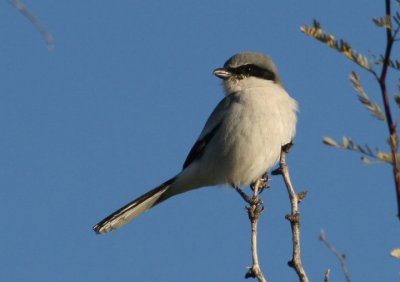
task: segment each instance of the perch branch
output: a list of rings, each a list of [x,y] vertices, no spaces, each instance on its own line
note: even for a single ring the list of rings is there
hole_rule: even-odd
[[[263,274],[259,263],[258,254],[257,236],[258,232],[258,221],[259,217],[264,210],[263,203],[259,196],[263,189],[268,187],[267,180],[268,182],[268,176],[264,174],[263,178],[257,180],[251,187],[253,191],[252,196],[249,196],[240,189],[236,187],[236,191],[240,194],[239,195],[250,205],[246,207],[251,225],[251,244],[252,258],[253,262],[252,266],[248,268],[248,270],[245,275],[245,278],[253,278],[258,279],[259,282],[268,282]]]
[[[280,167],[272,173],[276,175],[280,174],[282,175],[288,192],[291,205],[291,214],[286,215],[286,219],[290,222],[292,233],[292,239],[293,245],[292,258],[287,264],[294,269],[299,278],[301,282],[307,282],[309,281],[306,273],[302,264],[301,258],[300,237],[300,213],[298,208],[298,204],[303,200],[306,195],[306,192],[301,192],[297,194],[294,189],[290,178],[288,166],[286,162],[286,156],[290,149],[293,144],[291,141],[290,143],[282,146],[280,158]]]

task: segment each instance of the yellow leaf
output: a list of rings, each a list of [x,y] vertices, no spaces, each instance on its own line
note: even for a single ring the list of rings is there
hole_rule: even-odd
[[[390,254],[392,256],[398,259],[400,259],[400,248],[396,248],[392,250]]]
[[[323,143],[327,145],[329,145],[335,147],[340,147],[336,141],[329,137],[324,137],[323,139]]]

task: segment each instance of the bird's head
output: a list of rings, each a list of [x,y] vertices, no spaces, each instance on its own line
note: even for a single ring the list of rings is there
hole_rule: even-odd
[[[212,73],[223,80],[225,89],[227,95],[249,88],[258,87],[262,87],[272,83],[282,85],[278,71],[271,58],[261,53],[253,52],[241,52],[233,56],[225,62],[224,67],[215,69]]]

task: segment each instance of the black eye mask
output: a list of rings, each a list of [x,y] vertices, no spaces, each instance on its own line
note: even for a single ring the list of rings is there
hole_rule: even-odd
[[[228,68],[228,70],[232,73],[236,75],[240,75],[257,77],[262,78],[268,80],[275,81],[276,78],[274,73],[265,69],[263,69],[253,64],[248,64],[246,65],[241,66],[234,68]]]

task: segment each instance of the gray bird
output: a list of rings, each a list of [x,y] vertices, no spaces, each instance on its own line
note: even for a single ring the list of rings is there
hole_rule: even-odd
[[[223,80],[225,96],[212,112],[195,144],[190,151],[184,163],[182,171],[172,178],[119,209],[98,223],[93,228],[96,233],[102,234],[117,229],[151,208],[175,195],[183,193],[201,187],[217,185],[229,185],[235,188],[240,188],[255,182],[258,178],[275,165],[279,158],[282,145],[289,143],[295,134],[297,119],[297,102],[289,96],[284,89],[277,69],[270,57],[260,53],[250,52],[242,52],[233,56],[225,63],[223,68],[216,68],[213,73]]]

